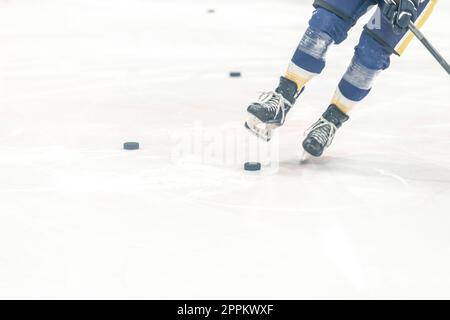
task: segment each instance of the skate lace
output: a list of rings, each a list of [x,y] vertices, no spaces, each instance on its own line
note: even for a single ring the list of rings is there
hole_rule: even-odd
[[[276,118],[281,110],[283,113],[283,119],[284,121],[285,113],[285,109],[281,107],[284,105],[291,107],[291,104],[280,94],[276,92],[271,91],[269,92],[263,92],[261,93],[259,98],[259,102],[264,105],[267,106],[267,110],[272,113],[275,113],[275,118]]]
[[[278,113],[280,110],[282,105],[282,101],[284,98],[279,94],[275,92],[263,92],[260,94],[259,101],[260,103],[266,106],[268,111]]]
[[[310,127],[305,134],[317,140],[322,146],[329,147],[333,141],[337,128],[334,124],[325,119],[326,118],[321,117],[317,122]]]

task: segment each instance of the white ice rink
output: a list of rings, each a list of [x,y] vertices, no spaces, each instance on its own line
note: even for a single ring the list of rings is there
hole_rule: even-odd
[[[354,113],[323,158],[300,166],[297,160],[303,133],[327,107],[335,88],[350,60],[363,25],[356,26],[345,43],[329,51],[327,70],[310,84],[279,134],[279,170],[250,174],[242,170],[245,107],[263,90],[273,89],[297,46],[312,11],[311,0],[1,0],[0,5],[0,298],[267,298],[450,298],[450,97],[448,76],[416,40],[402,58],[393,58],[392,68],[381,76],[369,98]],[[445,57],[450,58],[448,23],[450,2],[442,0],[423,31]],[[124,141],[140,141],[141,151],[121,150]],[[228,78],[229,71],[242,71],[241,79]]]

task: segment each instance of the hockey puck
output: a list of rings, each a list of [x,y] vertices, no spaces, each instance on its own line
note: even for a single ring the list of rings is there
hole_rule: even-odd
[[[125,142],[123,146],[124,149],[127,150],[138,150],[139,148],[140,147],[138,142]]]
[[[216,12],[215,9],[209,9],[208,12],[210,14],[214,14]]]
[[[235,78],[237,78],[242,76],[241,72],[230,72],[230,77]]]
[[[257,162],[246,162],[244,165],[244,169],[247,171],[257,171],[261,170],[261,163]]]

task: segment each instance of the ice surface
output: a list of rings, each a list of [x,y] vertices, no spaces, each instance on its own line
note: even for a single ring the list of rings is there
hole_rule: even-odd
[[[0,298],[450,298],[450,102],[448,76],[416,40],[402,58],[393,58],[392,69],[380,76],[370,97],[358,109],[322,159],[300,166],[298,162],[302,134],[324,110],[351,58],[362,26],[356,26],[344,44],[329,51],[327,71],[311,83],[278,135],[280,168],[253,175],[242,171],[246,134],[242,129],[246,105],[257,97],[257,92],[275,87],[307,25],[313,1],[249,0],[170,1],[140,0],[12,0],[0,2]],[[447,15],[450,9],[449,1],[442,1],[423,31],[444,55],[450,57]],[[124,141],[140,141],[142,150],[129,152],[121,150]],[[235,70],[244,72],[242,79],[230,79],[228,73]]]

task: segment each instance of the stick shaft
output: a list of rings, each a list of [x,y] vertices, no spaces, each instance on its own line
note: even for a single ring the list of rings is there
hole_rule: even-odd
[[[416,38],[422,42],[422,43],[433,56],[441,65],[447,72],[450,76],[450,67],[446,60],[440,54],[432,45],[426,38],[418,28],[411,22],[410,21],[409,28]]]

